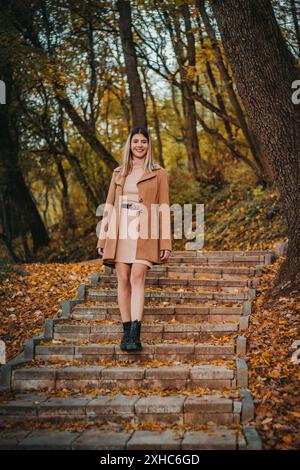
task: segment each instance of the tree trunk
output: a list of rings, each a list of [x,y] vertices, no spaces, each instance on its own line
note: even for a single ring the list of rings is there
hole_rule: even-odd
[[[44,224],[24,179],[18,160],[19,145],[18,124],[18,118],[14,96],[14,87],[17,86],[13,76],[12,67],[9,61],[8,54],[8,50],[0,49],[1,68],[0,73],[5,82],[7,95],[5,105],[0,105],[0,140],[1,144],[0,163],[0,186],[1,204],[0,221],[5,239],[10,243],[16,236],[21,236],[27,261],[29,259],[28,246],[26,238],[27,233],[30,232],[32,237],[32,247],[34,252],[40,247],[49,244],[49,238]]]
[[[294,104],[292,100],[292,82],[300,79],[300,73],[295,64],[296,60],[289,51],[276,20],[270,0],[211,0],[212,8],[218,24],[226,54],[234,75],[238,90],[249,118],[272,168],[276,184],[279,190],[280,198],[287,220],[289,242],[288,247],[287,258],[282,265],[276,282],[281,283],[290,281],[293,283],[299,275],[300,255],[300,189],[299,185],[300,163],[300,107]]]
[[[76,227],[76,219],[75,214],[73,209],[70,205],[69,196],[68,182],[65,173],[63,165],[60,157],[54,156],[55,161],[60,178],[62,183],[61,196],[62,220],[62,227],[61,231],[71,229],[74,234]]]
[[[158,158],[159,164],[163,167],[165,167],[163,155],[163,148],[161,135],[160,128],[160,123],[159,116],[157,108],[155,96],[153,95],[150,83],[149,85],[147,79],[145,71],[143,72],[144,81],[147,93],[149,94],[149,97],[152,104],[152,110],[153,110],[152,114],[154,126],[154,129],[156,137],[157,142]]]
[[[197,129],[196,106],[193,97],[193,92],[194,78],[192,72],[192,77],[190,80],[185,72],[185,77],[184,82],[187,92],[185,98],[185,90],[183,90],[184,101],[186,112],[187,130],[186,134],[188,143],[189,141],[191,148],[190,150],[192,154],[195,173],[205,167],[201,165],[202,161],[198,136]],[[183,17],[185,25],[185,35],[186,37],[188,66],[192,71],[196,71],[196,51],[194,34],[192,28],[189,5],[184,2],[180,7]],[[180,35],[178,27],[177,31]]]
[[[146,107],[144,101],[143,92],[139,76],[134,43],[131,30],[132,26],[130,2],[125,0],[117,0],[117,6],[119,13],[119,26],[124,56],[126,72],[127,76],[130,93],[130,98],[133,120],[133,127],[142,126],[147,127]]]

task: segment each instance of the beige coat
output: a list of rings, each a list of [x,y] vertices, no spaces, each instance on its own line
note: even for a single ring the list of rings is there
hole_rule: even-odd
[[[144,173],[137,183],[139,200],[143,210],[139,215],[139,236],[137,239],[137,245],[136,258],[148,260],[155,264],[161,264],[160,257],[160,250],[168,250],[172,251],[172,243],[170,209],[169,202],[169,179],[167,171],[157,163],[150,173]],[[125,177],[120,174],[122,166],[118,166],[113,172],[105,205],[97,247],[104,248],[103,255],[103,264],[114,267],[117,242],[117,237],[119,226],[120,212],[120,197],[123,193]],[[151,237],[151,224],[152,226],[152,234],[157,234]],[[156,213],[153,207],[154,203],[156,208]]]

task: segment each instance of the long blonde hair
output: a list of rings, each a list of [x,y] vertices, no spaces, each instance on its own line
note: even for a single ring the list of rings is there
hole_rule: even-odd
[[[127,139],[123,149],[122,162],[122,166],[121,175],[126,176],[130,173],[133,165],[132,160],[131,141],[135,134],[143,134],[146,139],[147,139],[148,143],[148,149],[145,157],[144,170],[146,173],[152,171],[155,164],[154,160],[154,156],[152,142],[151,137],[148,131],[145,127],[133,127],[130,132]]]

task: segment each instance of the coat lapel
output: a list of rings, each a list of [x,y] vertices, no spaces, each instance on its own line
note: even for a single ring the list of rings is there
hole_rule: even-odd
[[[156,176],[156,172],[152,170],[151,172],[146,174],[144,173],[141,178],[137,181],[137,184],[143,181],[145,181]]]
[[[145,181],[156,176],[157,176],[157,170],[162,167],[159,166],[161,165],[155,164],[155,166],[149,173],[145,173],[145,171],[139,180],[138,180],[137,184],[143,181]],[[122,166],[118,167],[113,171],[117,171],[117,175],[115,179],[116,184],[122,186],[123,188],[125,180],[125,176],[121,175],[121,172]]]

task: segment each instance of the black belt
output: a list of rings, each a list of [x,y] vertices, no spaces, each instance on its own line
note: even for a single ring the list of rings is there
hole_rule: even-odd
[[[140,210],[140,206],[136,205],[138,204],[130,203],[122,203],[121,205],[121,209],[122,208],[130,209],[128,208],[136,209]]]

